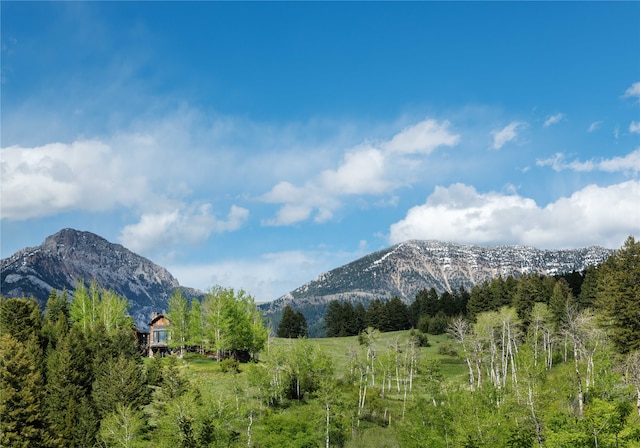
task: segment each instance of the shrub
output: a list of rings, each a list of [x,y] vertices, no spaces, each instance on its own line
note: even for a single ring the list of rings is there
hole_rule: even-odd
[[[424,333],[413,329],[410,332],[410,337],[415,339],[417,343],[418,347],[430,347],[431,345],[428,340],[428,336]]]
[[[238,373],[240,372],[238,359],[237,360],[233,358],[228,358],[223,360],[219,363],[221,372],[226,373],[230,372],[234,373]]]
[[[438,353],[442,355],[453,356],[458,356],[458,351],[454,344],[449,341],[447,341],[438,347]]]

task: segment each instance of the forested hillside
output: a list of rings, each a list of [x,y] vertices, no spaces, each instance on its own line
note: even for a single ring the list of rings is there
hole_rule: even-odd
[[[621,249],[582,277],[579,293],[563,278],[528,276],[501,290],[493,281],[469,292],[463,313],[450,313],[439,295],[427,292],[406,308],[408,319],[422,321],[426,331],[381,332],[390,328],[367,326],[358,336],[309,340],[276,338],[260,340],[263,330],[251,298],[231,290],[213,290],[210,297],[190,303],[176,293],[169,311],[175,322],[183,315],[184,323],[172,329],[172,346],[185,357],[143,359],[137,350],[124,300],[104,289],[75,293],[72,303],[64,295],[52,294],[43,315],[33,299],[2,299],[0,306],[0,446],[15,447],[101,446],[138,447],[205,447],[224,446],[289,447],[339,446],[348,447],[640,447],[640,243],[629,237]],[[200,334],[199,352],[232,352],[234,347],[253,341],[254,361],[243,365],[221,356],[215,361],[202,354],[184,352],[193,334]],[[432,335],[437,316],[444,322],[444,334]]]

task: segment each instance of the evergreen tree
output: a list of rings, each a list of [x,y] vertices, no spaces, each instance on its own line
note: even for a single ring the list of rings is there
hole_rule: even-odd
[[[11,334],[17,341],[25,342],[35,335],[39,337],[42,327],[42,317],[40,307],[34,298],[27,299],[25,298],[0,298],[0,334]]]
[[[481,285],[474,285],[470,293],[469,300],[467,304],[467,312],[470,318],[474,319],[481,313],[494,310],[493,305],[493,299],[491,295],[489,282],[485,280]]]
[[[561,277],[556,281],[551,298],[550,297],[548,308],[552,316],[551,320],[555,327],[556,328],[561,328],[566,316],[569,307],[575,306],[572,292],[571,291],[569,285],[565,279]]]
[[[595,265],[589,265],[585,272],[579,295],[577,297],[576,303],[579,309],[584,309],[593,306],[596,300],[597,293],[598,269]]]
[[[408,329],[410,327],[409,322],[408,309],[406,305],[399,297],[395,296],[385,304],[384,308],[387,318],[385,326],[378,329],[383,332],[390,331],[396,331]]]
[[[336,300],[329,302],[325,316],[324,323],[327,337],[341,337],[354,335],[353,332],[356,326],[355,321],[355,312],[352,305],[348,302],[342,303]]]
[[[283,316],[278,326],[277,337],[290,338],[304,337],[307,333],[307,324],[304,315],[298,311],[294,311],[290,305],[287,305],[283,312]]]
[[[96,365],[95,379],[92,390],[92,397],[99,415],[102,418],[115,411],[118,404],[128,405],[137,410],[141,409],[148,401],[148,391],[142,366],[121,354],[117,357],[106,359]]]
[[[365,319],[366,328],[371,327],[379,330],[382,328],[388,327],[388,316],[386,315],[385,304],[378,299],[374,299],[369,305],[366,312]]]
[[[548,302],[545,298],[543,283],[539,275],[535,274],[530,274],[522,277],[518,283],[513,303],[519,317],[522,321],[526,329],[530,321],[530,314],[533,307],[536,302]]]
[[[618,350],[623,353],[640,349],[640,241],[636,242],[631,235],[625,242],[622,248],[608,258],[600,267],[598,275],[596,305],[603,310],[609,319],[609,325],[610,335]]]
[[[25,448],[44,447],[49,445],[42,404],[43,377],[37,366],[41,363],[33,357],[34,349],[30,350],[21,342],[11,334],[7,332],[0,337],[0,446],[5,447]]]
[[[69,316],[69,304],[66,289],[59,295],[55,289],[52,289],[46,305],[42,329],[42,333],[48,346],[55,347],[58,341],[68,332],[70,323]]]
[[[45,389],[44,405],[51,430],[56,446],[64,447],[69,446],[86,446],[85,442],[94,440],[96,425],[96,417],[88,398],[91,391],[91,366],[90,353],[84,337],[79,328],[74,328],[60,339],[55,349],[51,348],[47,358],[47,381]]]
[[[454,290],[453,295],[453,311],[450,316],[466,315],[467,305],[470,298],[470,293],[463,287],[465,286],[461,286],[456,290]]]
[[[354,308],[354,323],[355,321],[354,327],[356,334],[360,334],[360,332],[366,328],[365,324],[366,318],[366,310],[362,302],[358,302]]]

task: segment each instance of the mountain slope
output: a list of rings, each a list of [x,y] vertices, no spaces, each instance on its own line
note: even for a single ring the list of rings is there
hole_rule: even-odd
[[[485,247],[432,241],[411,240],[368,255],[348,264],[323,274],[312,281],[271,302],[261,305],[265,315],[272,316],[275,322],[280,312],[288,304],[303,312],[310,326],[321,318],[328,302],[332,300],[360,301],[367,302],[373,299],[388,299],[396,295],[409,304],[420,290],[433,287],[439,292],[455,290],[462,286],[469,290],[474,285],[501,275],[505,277],[510,275],[517,276],[528,273],[551,275],[583,270],[591,264],[600,264],[614,251],[597,247],[568,250],[543,250],[522,246]]]
[[[87,282],[95,279],[99,285],[129,299],[131,305],[130,312],[137,324],[144,328],[149,320],[152,312],[166,310],[169,296],[177,288],[181,288],[187,297],[199,296],[203,293],[193,289],[181,287],[176,279],[165,269],[117,244],[113,244],[96,234],[70,229],[64,229],[59,232],[46,238],[42,245],[22,250],[0,262],[0,291],[6,297],[34,296],[40,303],[43,309],[51,289],[75,289],[78,279],[83,279]]]

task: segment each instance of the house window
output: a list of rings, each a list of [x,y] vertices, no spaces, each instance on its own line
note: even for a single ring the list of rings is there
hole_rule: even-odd
[[[164,330],[155,330],[153,333],[153,343],[157,344],[160,343],[166,343],[166,331]]]

